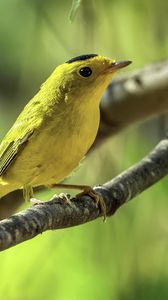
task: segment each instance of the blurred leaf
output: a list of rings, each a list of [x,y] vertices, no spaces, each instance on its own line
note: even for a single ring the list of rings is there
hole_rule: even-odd
[[[72,23],[76,15],[77,11],[79,8],[82,2],[82,0],[73,0],[71,9],[69,15],[69,19]]]

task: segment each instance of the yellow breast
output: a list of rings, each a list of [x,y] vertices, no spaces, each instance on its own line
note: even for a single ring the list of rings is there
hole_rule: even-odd
[[[6,174],[5,179],[10,182],[18,181],[20,185],[29,184],[33,186],[45,185],[47,186],[51,184],[58,183],[71,173],[78,165],[81,160],[85,155],[92,144],[96,136],[99,124],[99,110],[98,106],[88,105],[85,109],[85,114],[74,107],[70,114],[68,108],[66,113],[64,109],[64,122],[62,122],[62,116],[55,118],[53,116],[49,118],[48,123],[42,123],[37,132],[32,136],[24,149],[20,154],[9,170]]]

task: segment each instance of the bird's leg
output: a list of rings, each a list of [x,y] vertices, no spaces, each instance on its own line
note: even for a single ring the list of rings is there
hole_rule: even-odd
[[[26,202],[30,201],[30,200],[33,196],[33,189],[31,185],[27,184],[26,183],[23,187],[23,198],[24,198]]]
[[[45,203],[45,202],[40,200],[33,197],[34,195],[33,191],[33,187],[29,184],[27,184],[23,186],[23,196],[26,202],[28,201],[34,204],[34,205],[39,204]]]
[[[94,199],[97,205],[100,205],[100,208],[103,214],[104,218],[105,221],[106,217],[106,206],[103,197],[94,191],[92,187],[85,185],[66,184],[65,184],[54,184],[49,187],[54,188],[58,188],[75,189],[82,190],[82,192],[78,193],[76,196],[77,198],[85,195],[88,195]]]

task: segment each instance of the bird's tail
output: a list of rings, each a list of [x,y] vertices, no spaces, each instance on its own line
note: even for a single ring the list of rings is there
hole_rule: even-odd
[[[0,177],[0,198],[1,198],[14,190],[18,189],[17,188],[16,185],[9,184],[9,183],[2,179],[2,177]]]

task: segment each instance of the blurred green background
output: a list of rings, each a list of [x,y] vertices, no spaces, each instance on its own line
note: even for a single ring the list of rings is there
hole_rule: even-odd
[[[47,300],[105,299],[117,300],[168,299],[168,227],[167,218],[168,204],[167,200],[168,186],[166,178],[123,207],[111,218],[104,224],[101,219],[75,228],[45,233],[32,240],[0,253],[0,268],[1,272],[0,293],[0,299],[12,300],[49,299]],[[72,10],[72,0],[50,0],[46,1],[34,0],[0,0],[0,137],[2,138],[13,123],[16,117],[27,101],[37,92],[40,85],[49,75],[57,65],[74,56],[85,53],[98,53],[118,59],[130,59],[134,62],[129,69],[135,70],[147,64],[167,57],[168,49],[168,37],[167,33],[168,23],[168,2],[156,0],[95,0],[73,1],[74,5],[80,4],[77,11]],[[155,132],[147,137],[137,125],[112,138],[93,153],[83,162],[81,167],[69,181],[73,183],[92,184],[103,183],[142,158],[153,146],[159,138]],[[51,195],[51,191],[39,196],[46,199]],[[150,127],[147,123],[142,128]]]

